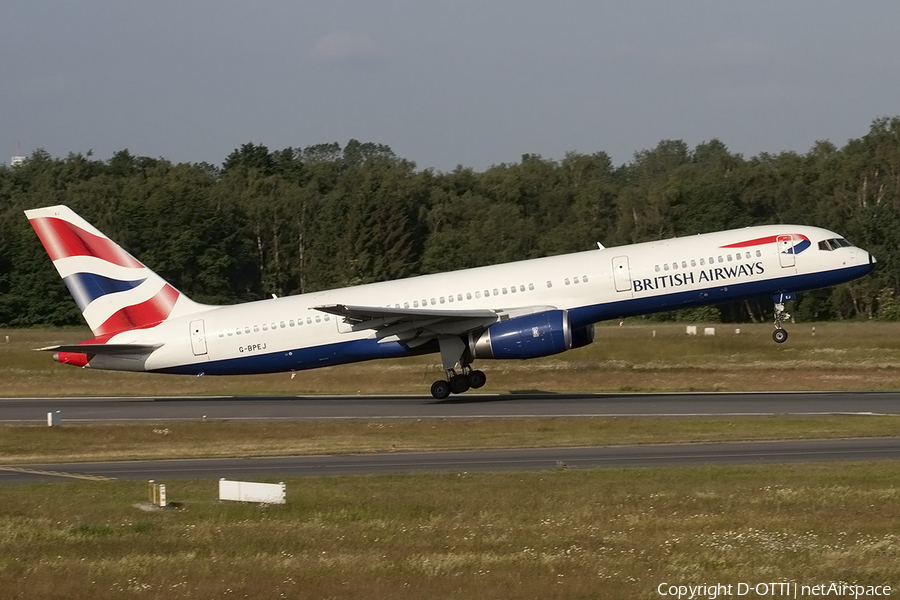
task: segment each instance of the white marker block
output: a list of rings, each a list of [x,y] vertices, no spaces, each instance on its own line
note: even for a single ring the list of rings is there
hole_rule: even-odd
[[[704,335],[709,336],[714,336],[715,334],[715,328],[713,327],[706,327],[708,328],[704,328]]]

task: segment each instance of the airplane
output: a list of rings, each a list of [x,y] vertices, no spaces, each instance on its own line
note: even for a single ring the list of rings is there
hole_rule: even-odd
[[[594,322],[770,295],[774,303],[774,342],[787,341],[785,302],[794,299],[797,292],[836,285],[869,274],[878,263],[872,255],[833,232],[816,227],[795,225],[767,225],[622,246],[581,252],[225,306],[204,305],[191,300],[66,206],[60,205],[24,211],[95,337],[82,342],[44,348],[60,363],[97,369],[200,375],[256,374],[295,371],[380,358],[439,353],[446,378],[432,384],[431,395],[438,400],[484,386],[487,375],[471,366],[476,359],[528,359],[556,354],[594,342]]]

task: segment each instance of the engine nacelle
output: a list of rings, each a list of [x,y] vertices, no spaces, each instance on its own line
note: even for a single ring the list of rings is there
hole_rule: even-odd
[[[594,329],[592,325],[572,330],[567,310],[552,310],[518,317],[495,323],[482,332],[469,334],[469,350],[472,358],[521,359],[535,358],[559,353],[592,343],[594,336]]]

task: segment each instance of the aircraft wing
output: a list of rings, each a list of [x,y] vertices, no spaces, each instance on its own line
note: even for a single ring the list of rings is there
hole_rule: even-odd
[[[493,323],[508,317],[505,312],[486,309],[464,310],[445,310],[413,309],[336,304],[313,307],[317,310],[342,317],[345,332],[372,330],[379,343],[388,342],[400,342],[412,347],[417,347],[440,337],[462,335],[472,331],[485,328]]]
[[[164,344],[68,344],[39,348],[38,351],[79,353],[99,355],[125,355],[148,354],[154,351]]]

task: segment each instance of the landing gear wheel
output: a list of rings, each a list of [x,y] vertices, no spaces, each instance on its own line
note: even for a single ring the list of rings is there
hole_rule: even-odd
[[[470,388],[475,389],[481,388],[485,385],[486,381],[486,375],[481,370],[475,370],[470,372],[468,376]]]
[[[788,332],[783,329],[776,329],[773,333],[772,337],[775,342],[780,344],[785,342],[788,338]]]
[[[440,380],[433,383],[431,387],[431,393],[434,398],[438,400],[443,400],[450,396],[451,390],[450,384],[448,381]]]
[[[456,375],[451,378],[449,383],[450,391],[455,394],[459,394],[464,392],[468,390],[470,386],[469,379],[468,375]]]

